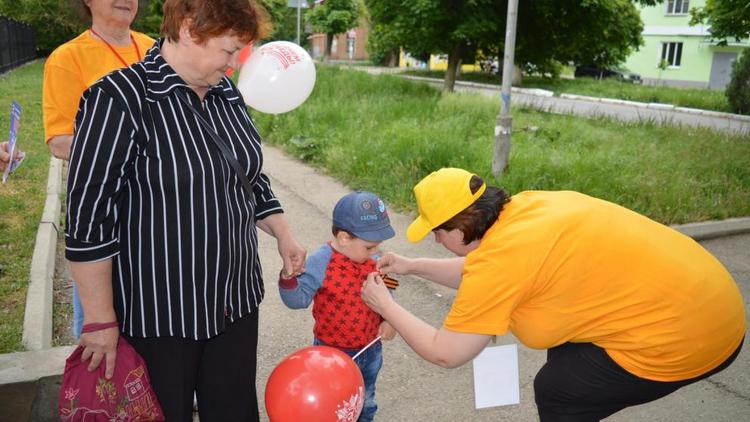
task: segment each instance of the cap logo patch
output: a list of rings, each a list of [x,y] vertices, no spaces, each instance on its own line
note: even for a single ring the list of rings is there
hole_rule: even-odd
[[[382,200],[378,199],[378,209],[381,213],[385,212],[385,206]]]

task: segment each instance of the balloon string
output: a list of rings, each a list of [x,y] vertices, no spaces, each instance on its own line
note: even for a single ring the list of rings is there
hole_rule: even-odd
[[[352,358],[352,360],[354,360],[366,350],[375,343],[381,339],[381,336],[379,336],[376,338],[368,344],[355,355]]]

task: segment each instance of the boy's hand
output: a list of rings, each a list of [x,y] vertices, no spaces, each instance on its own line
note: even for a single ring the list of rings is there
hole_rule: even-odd
[[[283,268],[280,272],[278,283],[280,288],[288,290],[296,289],[299,286],[297,276],[293,274],[289,275],[284,274]]]
[[[381,338],[381,340],[389,341],[393,339],[397,333],[396,331],[387,321],[383,321],[380,325],[379,330],[379,335]]]

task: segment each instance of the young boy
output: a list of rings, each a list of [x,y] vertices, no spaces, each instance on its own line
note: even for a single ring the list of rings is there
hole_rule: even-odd
[[[395,335],[395,330],[363,302],[360,295],[362,285],[369,273],[376,272],[375,263],[377,249],[381,242],[394,236],[395,232],[391,226],[383,201],[373,193],[358,191],[346,195],[338,201],[333,212],[333,239],[307,258],[304,272],[297,276],[280,275],[279,288],[282,300],[289,308],[296,309],[306,308],[314,301],[312,313],[315,320],[314,331],[314,344],[336,347],[352,357],[380,335],[383,340],[391,340]],[[377,374],[382,365],[382,344],[378,341],[358,356],[355,361],[362,372],[366,391],[364,406],[358,422],[371,422],[378,408],[374,397]]]

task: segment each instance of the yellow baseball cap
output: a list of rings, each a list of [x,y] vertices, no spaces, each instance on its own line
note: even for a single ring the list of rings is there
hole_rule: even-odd
[[[408,240],[415,243],[420,241],[431,231],[473,204],[484,192],[486,188],[485,183],[473,194],[470,189],[470,179],[475,175],[463,169],[453,168],[443,168],[425,177],[413,188],[419,212],[419,216],[410,224],[407,230],[407,236]]]

